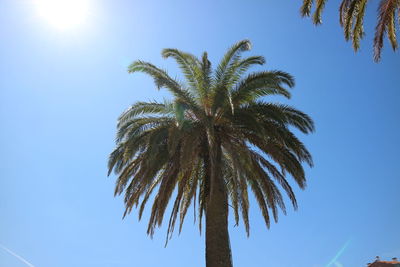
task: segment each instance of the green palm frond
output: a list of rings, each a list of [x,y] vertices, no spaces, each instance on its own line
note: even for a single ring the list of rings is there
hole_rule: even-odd
[[[168,103],[148,102],[137,102],[121,114],[119,118],[118,119],[118,123],[117,127],[120,127],[132,118],[137,116],[140,115],[149,114],[170,115],[173,113],[173,109],[172,104]]]
[[[230,103],[231,100],[229,88],[230,86],[229,82],[233,76],[235,70],[238,66],[241,59],[241,52],[247,51],[251,49],[251,42],[248,40],[242,40],[233,45],[226,53],[217,67],[215,71],[214,79],[214,83],[212,91],[213,93],[213,98],[212,113],[215,113],[220,107],[225,105],[226,103]]]
[[[175,59],[185,77],[190,89],[192,90],[194,94],[199,94],[198,90],[205,90],[202,87],[202,76],[201,63],[193,54],[183,52],[177,49],[172,49],[163,49],[162,54],[163,58],[167,58],[171,57]]]
[[[226,72],[232,62],[235,62],[239,60],[241,52],[247,51],[251,49],[251,42],[248,40],[242,40],[233,45],[225,54],[215,71],[215,77],[216,83],[220,83],[225,79],[227,74]]]
[[[158,89],[165,87],[173,94],[176,98],[186,102],[191,107],[193,111],[198,113],[199,116],[201,111],[196,102],[194,96],[190,92],[183,88],[181,84],[177,81],[169,76],[166,71],[158,68],[152,64],[147,62],[141,61],[134,61],[128,68],[129,73],[139,72],[143,72],[149,75],[153,78],[156,85]]]
[[[255,65],[261,65],[265,64],[265,60],[264,57],[258,56],[252,56],[250,57],[238,60],[232,63],[227,70],[227,75],[225,83],[224,81],[224,86],[228,88],[230,88],[238,81],[239,81],[243,74],[251,67]]]
[[[294,78],[290,74],[280,71],[264,71],[262,72],[258,72],[252,73],[238,82],[232,92],[232,102],[235,107],[239,105],[252,102],[256,99],[264,96],[273,95],[281,95],[290,98],[291,94],[287,89],[282,86],[286,85],[290,88],[294,86]]]

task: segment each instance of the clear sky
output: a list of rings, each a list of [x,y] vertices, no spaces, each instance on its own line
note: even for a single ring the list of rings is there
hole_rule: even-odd
[[[169,94],[156,91],[151,79],[143,75],[129,75],[126,71],[129,62],[138,59],[146,60],[168,69],[174,75],[179,73],[172,60],[163,60],[160,54],[161,48],[178,48],[199,55],[206,49],[214,64],[231,44],[246,37],[253,42],[253,49],[248,55],[264,55],[267,60],[266,69],[280,69],[295,75],[297,84],[289,103],[310,114],[316,122],[316,134],[301,137],[314,155],[315,167],[307,170],[308,186],[305,191],[296,190],[300,210],[290,211],[267,231],[255,202],[251,203],[251,236],[247,239],[243,226],[230,228],[234,267],[341,267],[363,266],[377,255],[385,258],[400,257],[400,168],[398,152],[400,145],[400,54],[391,52],[386,41],[381,64],[372,62],[372,42],[376,6],[369,6],[366,22],[367,35],[359,53],[355,54],[343,38],[337,15],[337,1],[329,1],[324,14],[324,25],[318,28],[299,16],[300,1],[284,0],[234,1],[230,0],[204,1],[167,0],[161,1],[88,1],[87,17],[71,29],[61,29],[41,16],[32,0],[0,0],[0,7],[0,245],[0,267],[134,267],[171,267],[204,266],[204,236],[199,235],[198,229],[189,215],[181,235],[175,234],[168,247],[164,249],[165,227],[157,231],[153,240],[146,236],[146,218],[138,223],[136,211],[122,221],[123,199],[113,197],[114,177],[106,177],[107,158],[114,145],[115,126],[118,115],[135,101],[159,99]]]

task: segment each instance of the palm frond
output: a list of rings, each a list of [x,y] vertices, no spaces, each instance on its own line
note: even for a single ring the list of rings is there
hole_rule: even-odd
[[[396,12],[399,12],[395,9],[391,14],[389,19],[388,26],[388,36],[393,50],[396,50],[398,47],[397,39],[396,34]],[[399,7],[400,9],[400,4]]]
[[[251,50],[251,44],[249,40],[242,40],[231,47],[228,51],[224,56],[220,63],[215,71],[214,80],[213,97],[212,113],[216,113],[216,112],[220,107],[225,105],[231,101],[229,83],[230,79],[233,77],[233,73],[235,69],[238,65],[241,58],[240,54],[244,51]]]
[[[251,48],[251,42],[248,40],[242,40],[233,45],[225,54],[223,58],[217,68],[215,72],[215,78],[218,84],[220,82],[224,79],[224,75],[226,75],[226,71],[231,63],[239,59],[240,55],[241,52],[250,50]]]
[[[286,85],[290,88],[294,86],[294,78],[290,74],[280,71],[265,71],[259,72],[252,73],[237,83],[236,87],[232,90],[232,102],[235,107],[245,103],[250,103],[260,97],[270,95],[281,95],[287,98],[291,97],[290,93],[287,89],[282,86]]]
[[[322,23],[321,15],[324,8],[327,0],[316,0],[316,8],[315,12],[313,16],[313,23],[317,25]]]
[[[311,14],[311,9],[313,4],[313,0],[303,0],[303,3],[300,9],[300,13],[302,17],[309,17]]]
[[[379,61],[381,57],[381,53],[383,46],[383,39],[391,25],[395,15],[396,10],[400,5],[398,0],[381,0],[378,10],[378,21],[375,34],[374,41],[374,60]],[[396,49],[397,43],[395,37],[395,31],[393,26],[392,35],[390,39],[393,48]]]
[[[360,46],[360,39],[362,39],[364,35],[363,22],[364,17],[366,8],[367,0],[358,0],[357,3],[356,9],[357,11],[355,15],[354,14],[355,19],[355,23],[353,29],[353,42],[352,40],[354,50],[357,52]]]
[[[208,55],[205,51],[202,56],[201,65],[201,69],[202,73],[201,78],[201,86],[199,89],[200,98],[202,102],[202,104],[206,114],[210,114],[210,99],[209,95],[212,82],[212,72],[211,63],[208,59]]]
[[[342,28],[348,19],[347,12],[351,2],[353,1],[351,0],[342,0],[342,1],[339,7],[339,22]]]
[[[168,103],[160,103],[155,101],[153,102],[138,102],[133,105],[126,110],[119,116],[118,121],[117,127],[119,127],[123,124],[124,124],[129,120],[139,115],[146,114],[172,115],[173,111],[172,108],[172,104]]]
[[[163,49],[162,54],[163,58],[167,58],[171,57],[175,59],[178,64],[188,83],[193,93],[198,95],[199,93],[198,91],[203,89],[201,80],[202,76],[201,63],[195,56],[189,53],[183,52],[177,49],[167,48],[169,49]]]
[[[165,87],[177,98],[182,100],[186,102],[186,104],[190,106],[192,110],[201,116],[201,111],[196,102],[194,96],[190,92],[183,88],[183,86],[177,81],[173,79],[168,75],[166,71],[158,68],[152,64],[147,62],[141,61],[134,61],[128,68],[129,73],[139,72],[143,72],[149,75],[153,78],[156,85],[158,89]]]

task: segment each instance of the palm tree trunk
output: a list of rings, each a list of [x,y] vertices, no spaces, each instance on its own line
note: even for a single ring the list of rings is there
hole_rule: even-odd
[[[221,176],[221,142],[215,139],[213,143],[210,147],[210,193],[207,200],[206,211],[206,267],[232,267],[232,261],[228,228],[228,205],[227,194],[224,182]]]

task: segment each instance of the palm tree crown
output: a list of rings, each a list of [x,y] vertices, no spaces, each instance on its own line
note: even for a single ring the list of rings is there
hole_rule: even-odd
[[[152,77],[158,89],[165,88],[173,95],[173,101],[155,102],[137,102],[125,111],[118,119],[116,146],[109,159],[109,175],[113,169],[118,176],[115,189],[115,195],[124,193],[125,215],[131,212],[133,207],[138,207],[141,219],[145,205],[155,191],[148,227],[148,234],[153,235],[155,228],[161,225],[169,201],[173,197],[173,205],[169,220],[167,241],[173,231],[179,214],[179,232],[189,206],[198,203],[199,221],[201,231],[202,216],[206,215],[206,227],[227,224],[228,204],[232,207],[236,224],[242,216],[247,234],[249,233],[249,204],[248,189],[252,190],[268,228],[272,217],[276,222],[279,208],[285,213],[286,208],[277,183],[288,196],[295,208],[297,207],[296,198],[286,178],[289,173],[300,188],[304,188],[306,180],[302,162],[312,165],[312,157],[304,145],[291,131],[292,126],[307,134],[314,130],[313,120],[304,113],[290,106],[266,102],[263,97],[273,95],[281,95],[290,99],[288,88],[294,87],[294,78],[287,73],[275,70],[246,73],[251,66],[264,64],[265,60],[262,56],[241,57],[242,52],[250,49],[251,45],[247,39],[237,43],[230,48],[214,71],[205,52],[200,58],[176,49],[163,49],[162,54],[163,58],[174,58],[185,76],[186,84],[172,78],[165,71],[145,61],[135,61],[129,66],[128,73],[143,72]],[[207,261],[207,266],[231,266],[228,259],[226,264],[221,263],[213,265]],[[215,217],[222,217],[220,221],[213,221]],[[230,254],[230,248],[226,253]]]
[[[400,0],[380,0],[378,11],[377,25],[376,25],[374,41],[374,60],[379,61],[381,57],[381,50],[382,52],[384,38],[386,33],[394,51],[398,48],[398,45],[396,35],[396,26],[400,20]],[[360,48],[360,40],[365,36],[363,24],[366,7],[369,0],[342,0],[339,8],[340,20],[340,24],[343,28],[346,41],[352,40],[354,51],[356,51]],[[327,1],[328,0],[317,0],[315,6],[315,11],[313,15],[313,22],[317,25],[322,23],[321,15]],[[300,10],[302,16],[310,16],[314,0],[303,0],[303,4]]]

